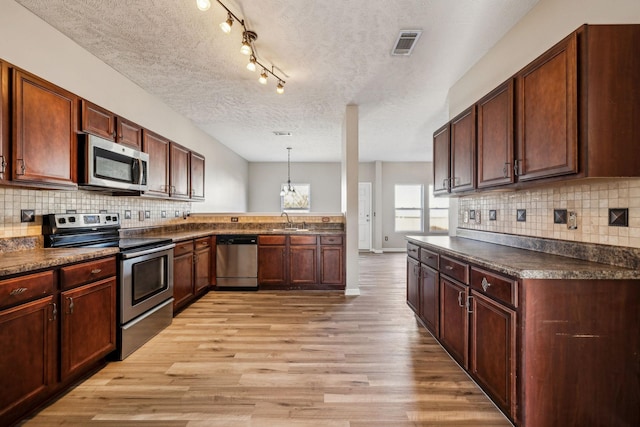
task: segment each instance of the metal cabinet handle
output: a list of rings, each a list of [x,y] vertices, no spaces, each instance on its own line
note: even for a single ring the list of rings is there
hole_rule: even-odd
[[[19,295],[27,291],[29,289],[27,288],[15,288],[17,289],[13,289],[10,293],[11,296],[14,296]]]
[[[99,274],[102,270],[103,269],[98,268],[96,269],[91,270],[91,274]]]
[[[17,159],[17,162],[19,162],[20,166],[19,165],[20,172],[16,171],[16,175],[25,175],[26,167],[24,159]]]
[[[0,161],[0,166],[1,168],[0,173],[4,173],[7,164],[5,160],[5,156],[4,155],[0,155],[1,163]]]
[[[459,306],[464,308],[465,306],[462,302],[462,295],[464,291],[459,291],[458,296],[458,302]]]
[[[491,285],[491,283],[487,281],[486,277],[483,277],[482,280],[481,285],[483,290],[486,292],[487,290]]]
[[[517,159],[515,159],[514,162],[514,172],[515,176],[519,176],[521,172],[521,164],[520,166],[521,161]]]
[[[51,303],[52,307],[52,310],[51,317],[47,320],[51,321],[55,321],[57,317],[57,307],[56,303]]]
[[[503,176],[504,178],[508,178],[508,169],[509,171],[508,165],[510,165],[510,163],[509,162],[505,162],[503,168]]]
[[[472,296],[468,296],[465,304],[466,306],[467,311],[469,314],[473,313],[473,310],[471,310],[471,301],[473,297]]]
[[[74,306],[74,302],[72,297],[67,297],[67,299],[69,302],[69,310],[68,314],[73,314]]]

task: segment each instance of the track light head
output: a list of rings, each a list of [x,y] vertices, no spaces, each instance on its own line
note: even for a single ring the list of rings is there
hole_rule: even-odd
[[[254,32],[249,30],[247,30],[243,32],[243,40],[240,52],[245,55],[249,55],[253,54],[253,50],[251,44],[252,43],[257,39],[257,33]]]
[[[254,72],[257,70],[256,63],[257,62],[256,58],[253,54],[250,56],[250,60],[246,67],[249,71]]]
[[[199,10],[204,11],[205,11],[209,9],[211,5],[210,0],[196,0],[196,3]]]
[[[280,79],[278,82],[278,84],[276,90],[277,94],[283,94],[284,92],[284,88],[283,83]]]
[[[267,83],[267,74],[266,69],[263,69],[263,70],[259,78],[259,82],[264,85]]]
[[[231,32],[231,28],[234,22],[232,17],[230,13],[229,12],[226,21],[222,22],[220,25],[221,30],[226,34],[228,34]]]

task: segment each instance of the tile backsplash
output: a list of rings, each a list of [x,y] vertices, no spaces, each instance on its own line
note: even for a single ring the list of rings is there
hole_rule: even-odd
[[[119,213],[121,218],[121,228],[164,225],[182,222],[183,213],[191,211],[191,202],[156,199],[141,197],[111,196],[104,193],[89,191],[63,191],[5,188],[0,188],[0,238],[35,236],[42,234],[42,215],[52,213],[64,213],[71,209],[80,212],[99,212],[104,210],[110,213]],[[35,222],[21,222],[21,209],[35,209]],[[149,217],[140,222],[139,217],[139,211],[145,212],[149,210]],[[125,219],[125,210],[131,211],[131,219]],[[163,211],[167,217],[162,217]]]
[[[494,192],[463,197],[459,198],[458,223],[459,228],[564,240],[640,248],[640,179],[611,179],[592,181],[588,180],[572,183],[558,184],[548,187],[525,190],[502,192]],[[567,224],[554,224],[554,209],[577,213],[577,229],[569,229]],[[609,209],[628,208],[628,227],[609,226]],[[526,210],[526,221],[517,221],[518,210]],[[468,219],[471,211],[479,212],[479,220]],[[495,211],[495,220],[490,220],[490,211]]]

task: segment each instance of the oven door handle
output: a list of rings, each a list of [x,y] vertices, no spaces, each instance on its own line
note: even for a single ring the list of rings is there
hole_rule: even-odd
[[[135,252],[121,253],[122,260],[123,259],[130,259],[132,258],[155,253],[174,248],[175,244],[173,243],[168,245],[167,245],[150,249]]]

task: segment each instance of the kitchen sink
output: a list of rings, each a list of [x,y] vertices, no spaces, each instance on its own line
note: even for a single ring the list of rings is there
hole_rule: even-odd
[[[271,229],[271,231],[276,232],[295,232],[306,231],[310,231],[309,229],[305,228],[273,228],[275,229]]]

